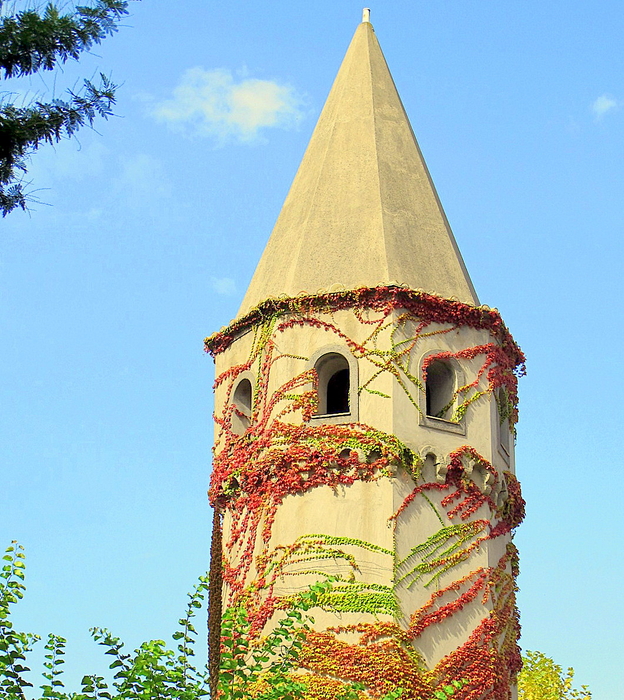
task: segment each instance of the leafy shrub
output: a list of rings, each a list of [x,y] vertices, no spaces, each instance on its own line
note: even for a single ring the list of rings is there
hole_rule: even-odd
[[[99,675],[83,676],[80,692],[66,692],[62,678],[66,640],[61,636],[49,634],[46,641],[40,698],[58,700],[198,700],[209,696],[209,677],[207,664],[198,669],[193,661],[197,632],[193,622],[205,599],[208,589],[208,576],[202,576],[188,598],[185,614],[178,622],[178,629],[173,635],[175,648],[169,648],[163,640],[146,641],[131,653],[125,653],[123,642],[106,629],[92,628],[92,636],[112,658],[113,679],[110,683]],[[218,688],[220,700],[305,700],[307,688],[304,675],[297,674],[299,655],[305,643],[306,633],[314,622],[309,613],[327,593],[334,581],[330,579],[314,585],[298,596],[292,606],[286,610],[266,637],[255,638],[250,632],[251,623],[243,606],[226,609],[221,626],[221,655]],[[40,639],[38,635],[15,631],[11,619],[11,609],[25,594],[25,557],[23,548],[15,542],[7,548],[0,573],[0,699],[5,700],[27,700],[26,690],[34,685],[28,681],[27,655]],[[591,700],[591,694],[585,685],[578,690],[572,688],[573,669],[564,670],[541,652],[528,652],[524,660],[524,667],[519,677],[519,700]],[[335,700],[358,700],[365,696],[366,687],[358,683],[345,683],[343,693]],[[452,684],[436,691],[432,700],[447,700],[463,687],[464,680],[455,680]],[[399,700],[404,692],[398,687],[380,700]]]
[[[580,690],[574,689],[572,685],[574,674],[574,668],[568,668],[565,675],[561,666],[557,665],[553,660],[540,652],[529,650],[523,658],[523,666],[518,679],[518,700],[591,700],[592,696],[587,686],[583,685]]]

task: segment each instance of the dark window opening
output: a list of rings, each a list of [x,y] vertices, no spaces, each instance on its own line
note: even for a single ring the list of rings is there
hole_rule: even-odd
[[[451,367],[447,363],[440,361],[434,361],[427,368],[426,391],[426,414],[429,416],[448,420],[454,401],[454,373]]]
[[[327,403],[326,412],[328,414],[349,413],[349,371],[347,367],[336,372],[329,378],[327,385],[327,395],[326,399]]]
[[[382,458],[382,454],[380,450],[376,449],[372,449],[366,456],[366,460],[367,464],[371,464],[378,460]]]
[[[318,378],[318,415],[333,415],[348,414],[350,410],[350,386],[351,380],[348,360],[338,353],[330,353],[320,358],[315,367]]]
[[[236,434],[241,435],[251,426],[252,404],[252,398],[253,394],[251,382],[247,379],[242,379],[239,383],[234,392],[232,401],[234,408],[232,412],[232,431]]]

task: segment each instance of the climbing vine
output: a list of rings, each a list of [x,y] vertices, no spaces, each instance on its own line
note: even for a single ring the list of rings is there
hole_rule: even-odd
[[[495,310],[472,306],[397,287],[382,287],[287,299],[270,299],[205,342],[213,357],[227,350],[243,333],[252,332],[248,359],[218,375],[215,384],[221,396],[215,419],[218,428],[209,496],[212,504],[224,515],[222,561],[215,565],[226,589],[228,609],[243,609],[250,637],[260,639],[268,628],[302,603],[301,593],[285,591],[284,581],[324,581],[323,588],[316,594],[315,606],[336,615],[368,615],[372,621],[321,630],[306,628],[296,666],[306,672],[289,671],[291,677],[304,684],[309,700],[337,700],[348,683],[379,699],[402,687],[404,700],[427,700],[448,687],[459,700],[506,700],[520,666],[515,588],[517,554],[508,537],[525,513],[517,479],[509,472],[500,473],[470,445],[460,446],[436,467],[435,481],[424,480],[422,458],[396,437],[364,423],[324,424],[312,420],[317,410],[317,372],[306,367],[310,358],[282,352],[280,338],[293,328],[316,328],[344,342],[355,358],[370,365],[358,392],[387,397],[377,380],[389,373],[419,413],[429,366],[436,360],[481,362],[472,378],[454,391],[452,422],[462,421],[476,402],[493,395],[500,417],[512,426],[517,419],[517,377],[524,372],[524,357]],[[303,534],[290,544],[271,541],[275,522],[285,498],[321,487],[344,489],[357,483],[394,479],[400,470],[413,479],[413,489],[387,523],[393,529],[419,498],[435,511],[441,527],[397,560],[396,551],[360,539],[322,534]],[[488,612],[460,645],[430,668],[418,650],[419,640],[474,603]],[[488,331],[491,341],[459,350],[429,354],[420,370],[412,370],[415,349],[425,337],[449,335],[464,327]],[[255,376],[254,399],[249,424],[241,434],[232,428],[239,409],[231,398],[240,376],[250,372]],[[504,553],[497,563],[456,574],[490,541],[502,538]],[[363,553],[389,561],[385,570],[394,571],[393,580],[383,583],[368,580],[359,563]],[[423,589],[426,601],[412,614],[401,609],[399,590]],[[334,315],[349,308],[362,329],[356,340],[345,335]],[[303,366],[279,387],[271,382],[277,366],[285,361]]]

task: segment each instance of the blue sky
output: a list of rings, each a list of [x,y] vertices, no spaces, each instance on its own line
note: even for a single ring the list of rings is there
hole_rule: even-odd
[[[20,627],[43,634],[51,630],[68,638],[68,679],[105,669],[106,661],[87,633],[90,625],[107,626],[133,646],[148,638],[168,638],[185,606],[185,594],[208,565],[210,515],[205,494],[210,470],[212,361],[202,353],[202,338],[232,320],[273,225],[336,72],[361,15],[361,1],[207,3],[142,0],[119,33],[78,65],[67,65],[61,73],[10,84],[18,97],[57,94],[102,70],[120,84],[116,117],[57,146],[42,148],[31,160],[32,188],[41,201],[27,214],[15,212],[0,223],[0,412],[0,543],[20,540],[28,554],[28,594],[18,613]],[[597,700],[619,700],[624,683],[623,666],[621,397],[624,390],[622,311],[624,136],[624,10],[619,0],[410,2],[399,0],[372,5],[372,20],[481,301],[499,309],[528,358],[528,376],[522,380],[516,468],[528,503],[526,520],[516,535],[521,555],[520,595],[524,648],[542,650],[564,666],[575,666],[577,682],[589,684]]]

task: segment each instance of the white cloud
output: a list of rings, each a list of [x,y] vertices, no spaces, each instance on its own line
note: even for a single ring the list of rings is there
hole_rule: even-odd
[[[612,111],[620,106],[620,103],[612,97],[606,94],[603,94],[594,101],[591,106],[591,110],[597,121],[601,120],[607,113]]]
[[[212,136],[223,142],[231,138],[248,143],[257,138],[260,130],[266,128],[291,128],[301,117],[301,99],[292,87],[274,81],[248,78],[235,79],[231,71],[224,69],[206,70],[200,67],[194,67],[185,72],[173,92],[173,98],[154,105],[152,112],[155,117],[174,128],[186,130],[196,134]]]
[[[236,292],[236,286],[235,281],[231,278],[223,277],[225,278],[221,278],[211,277],[211,283],[213,288],[217,294],[224,296],[233,296]]]

